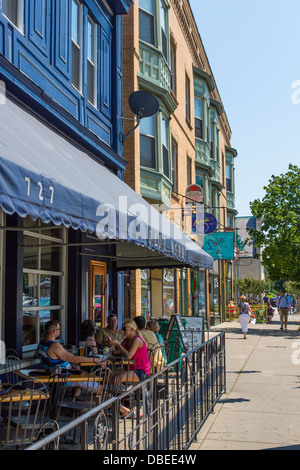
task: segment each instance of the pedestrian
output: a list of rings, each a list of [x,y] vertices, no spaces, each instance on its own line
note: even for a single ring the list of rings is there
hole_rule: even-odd
[[[240,298],[240,303],[238,304],[238,308],[239,318],[243,334],[245,340],[248,330],[248,325],[250,321],[250,314],[252,314],[252,311],[250,305],[246,302],[246,298],[243,294]]]
[[[287,330],[288,313],[291,307],[291,303],[290,298],[287,297],[286,294],[285,290],[282,290],[278,299],[277,306],[279,313],[280,317],[280,321],[281,327],[280,325],[280,330],[283,330],[283,321],[284,319],[285,330]]]
[[[268,319],[267,323],[270,324],[268,323],[273,323],[272,318],[273,320],[275,308],[274,309],[269,301],[267,304],[267,313]]]
[[[268,296],[266,294],[263,298],[263,304],[268,304],[270,300]]]

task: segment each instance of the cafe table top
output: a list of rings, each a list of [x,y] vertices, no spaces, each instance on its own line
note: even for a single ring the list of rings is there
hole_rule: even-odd
[[[18,402],[22,400],[27,401],[31,399],[36,400],[42,399],[43,400],[47,399],[51,396],[47,393],[39,394],[36,393],[35,395],[34,390],[11,390],[13,391],[4,390],[8,392],[7,394],[0,395],[0,401],[3,402],[10,402],[8,401]]]
[[[36,375],[38,371],[37,369],[18,369],[20,370],[15,370],[14,373],[15,374],[19,376],[23,379],[25,379],[33,381],[38,381],[44,383],[48,383],[49,379],[52,376],[46,375]],[[67,376],[67,382],[81,382],[88,381],[89,377],[89,373],[84,371],[79,375],[75,374],[71,374]],[[35,371],[35,375],[30,375],[30,371],[31,372]],[[59,381],[58,377],[55,381]]]

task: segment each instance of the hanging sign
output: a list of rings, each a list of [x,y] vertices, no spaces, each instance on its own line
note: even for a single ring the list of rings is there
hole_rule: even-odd
[[[196,214],[192,214],[192,233],[197,234],[206,234],[211,233],[215,231],[217,227],[217,221],[214,215],[209,213],[194,213]]]
[[[203,203],[203,189],[200,185],[196,184],[192,184],[192,185],[187,186],[185,195],[186,197],[186,203],[188,204],[199,203]]]
[[[210,254],[215,260],[234,260],[234,232],[216,232],[204,236],[203,250]]]

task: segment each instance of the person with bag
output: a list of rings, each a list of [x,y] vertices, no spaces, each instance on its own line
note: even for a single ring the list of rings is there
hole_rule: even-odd
[[[240,303],[238,304],[238,308],[239,318],[243,334],[245,340],[248,330],[248,325],[250,321],[250,314],[253,315],[253,313],[250,307],[249,303],[246,302],[246,298],[243,294],[240,298]]]
[[[285,290],[282,290],[278,299],[277,306],[278,311],[280,316],[280,321],[281,327],[280,325],[280,330],[283,330],[283,320],[285,324],[285,330],[287,330],[288,314],[289,311],[291,307],[291,302],[289,298],[286,294]]]

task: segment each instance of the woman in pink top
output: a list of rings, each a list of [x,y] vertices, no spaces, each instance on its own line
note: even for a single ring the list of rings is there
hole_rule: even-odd
[[[121,344],[116,340],[111,339],[109,342],[110,346],[114,347],[116,353],[121,353],[129,359],[134,359],[135,364],[131,366],[129,373],[123,372],[121,381],[126,381],[139,382],[146,379],[150,374],[150,366],[147,347],[143,339],[138,335],[136,323],[132,320],[128,320],[123,323],[123,328],[122,328],[125,338]],[[123,416],[127,416],[131,411],[127,408],[121,406],[120,412]]]

